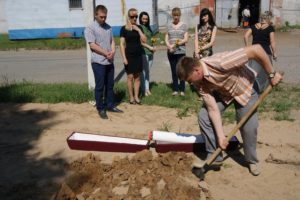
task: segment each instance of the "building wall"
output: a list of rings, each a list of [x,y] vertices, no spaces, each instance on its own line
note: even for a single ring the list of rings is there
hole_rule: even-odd
[[[113,28],[114,35],[119,35],[120,31],[120,28],[125,25],[126,21],[127,11],[131,8],[136,8],[138,11],[138,13],[145,11],[149,14],[150,18],[150,24],[153,30],[155,31],[158,29],[157,24],[157,13],[155,13],[155,2],[158,0],[142,0],[144,1],[136,0],[115,0],[111,1],[103,0],[96,0],[96,6],[100,4],[102,4],[106,6],[108,10],[108,14],[107,23],[114,27]]]
[[[6,16],[6,0],[0,0],[0,33],[8,33],[8,30]]]
[[[195,27],[196,24],[199,23],[199,10],[200,0],[167,0],[169,1],[163,0],[158,0],[158,22],[160,29],[161,29],[165,28],[168,23],[171,23],[172,18],[171,17],[171,11],[174,7],[178,7],[180,8],[182,13],[181,17],[181,21],[182,21],[187,24],[189,28]]]
[[[271,3],[271,10],[273,13],[273,14],[275,17],[274,21],[276,26],[280,26],[285,25],[285,22],[289,22],[290,25],[293,25],[300,24],[300,1],[298,0],[272,0]]]
[[[67,36],[78,37],[82,36],[82,27],[84,27],[84,14],[83,9],[79,9],[71,10],[69,8],[68,0],[58,0],[54,1],[38,0],[29,0],[25,1],[13,0],[8,0],[6,8],[7,8],[7,12],[6,12],[8,24],[9,31],[9,35],[10,39],[29,39],[42,38],[65,37]]]
[[[223,28],[233,28],[237,27],[238,23],[238,14],[239,4],[239,0],[217,0],[216,3],[216,23],[218,27]]]
[[[81,9],[69,9],[69,0],[63,0],[50,1],[44,0],[28,0],[24,1],[16,0],[6,0],[6,16],[8,27],[9,39],[28,39],[45,38],[68,37],[82,37],[84,29],[92,20],[86,20],[88,19],[87,15],[93,15],[92,8],[88,8],[84,6],[92,6],[92,0],[82,0],[83,8]],[[153,10],[153,3],[157,0],[145,0],[141,1],[137,0],[115,0],[111,1],[103,0],[95,0],[96,5],[101,4],[105,5],[108,8],[109,14],[107,21],[113,28],[114,35],[118,36],[120,31],[120,27],[125,24],[125,17],[129,8],[134,7],[141,11],[147,11],[152,17],[156,16]],[[152,25],[153,29],[156,30],[157,26],[156,20],[152,20]],[[89,17],[89,19],[93,19],[93,17]]]

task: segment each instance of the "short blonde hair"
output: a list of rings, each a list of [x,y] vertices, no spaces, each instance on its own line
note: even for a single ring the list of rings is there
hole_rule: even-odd
[[[136,8],[130,8],[127,13],[128,18],[129,17],[131,12],[136,12],[137,13],[138,12]]]
[[[180,8],[176,7],[172,9],[172,16],[176,15],[181,16],[181,12]]]
[[[260,22],[263,22],[264,21],[268,23],[268,24],[272,24],[271,23],[273,17],[272,12],[268,11],[266,11],[260,15]]]
[[[130,17],[130,13],[132,12],[136,12],[137,15],[138,13],[138,12],[136,8],[130,8],[127,13],[126,22],[125,29],[127,30],[131,30],[132,29],[132,25],[129,18]]]

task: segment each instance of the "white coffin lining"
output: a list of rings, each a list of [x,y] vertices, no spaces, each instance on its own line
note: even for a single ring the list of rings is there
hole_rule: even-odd
[[[148,141],[146,140],[136,139],[117,137],[106,136],[100,135],[88,134],[84,133],[80,133],[76,132],[69,138],[69,140],[88,141],[98,142],[117,143],[126,144],[143,145],[147,145]]]

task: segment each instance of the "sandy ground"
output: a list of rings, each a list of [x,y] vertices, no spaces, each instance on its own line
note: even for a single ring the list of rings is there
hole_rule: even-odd
[[[66,139],[73,131],[147,139],[149,131],[159,129],[168,126],[171,131],[198,134],[199,130],[195,113],[181,119],[176,118],[177,110],[153,106],[140,106],[123,103],[118,107],[126,111],[122,114],[109,113],[109,120],[101,120],[98,116],[94,107],[87,103],[81,104],[61,103],[59,104],[0,104],[0,133],[1,137],[0,144],[0,199],[48,199],[57,192],[61,184],[68,175],[69,171],[66,166],[76,160],[86,156],[90,152],[70,150],[67,144]],[[269,119],[262,119],[260,123],[258,141],[258,156],[260,161],[262,174],[254,178],[248,171],[241,155],[243,151],[233,153],[228,156],[221,171],[210,171],[206,174],[205,179],[210,195],[207,199],[237,199],[241,200],[272,199],[282,199],[291,200],[300,199],[300,123],[299,118],[292,122],[284,121],[273,121]],[[132,158],[133,154],[125,153],[92,152],[94,156],[100,157],[102,163],[109,164],[118,156],[122,159],[128,156]],[[234,124],[224,125],[225,132],[229,133]],[[187,168],[187,172],[193,181],[196,179],[192,176],[191,169]],[[200,199],[206,196],[202,195]]]

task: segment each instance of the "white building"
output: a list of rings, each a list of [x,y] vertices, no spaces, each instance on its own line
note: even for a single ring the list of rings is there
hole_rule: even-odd
[[[153,29],[157,29],[157,22],[155,10],[156,6],[156,0],[114,0],[110,1],[98,0],[58,0],[54,1],[40,0],[28,0],[24,1],[16,0],[2,0],[1,3],[5,3],[6,18],[8,27],[9,39],[28,39],[45,38],[68,37],[83,37],[83,31],[87,24],[91,22],[93,14],[93,7],[103,3],[108,9],[108,16],[107,23],[112,26],[114,35],[119,35],[120,29],[125,23],[125,17],[127,14],[127,10],[132,7],[136,8],[140,11],[145,11],[149,13],[151,19],[153,19],[151,24]]]
[[[8,32],[7,21],[5,4],[6,0],[0,0],[0,33],[6,33]]]
[[[283,26],[287,21],[291,25],[300,24],[300,0],[183,0],[110,0],[56,0],[51,2],[44,0],[28,0],[24,1],[18,0],[0,0],[0,33],[9,33],[9,39],[26,39],[45,38],[68,37],[82,37],[84,28],[93,18],[93,8],[99,4],[104,4],[108,9],[108,17],[107,21],[113,28],[114,35],[119,35],[120,27],[125,24],[125,16],[128,9],[132,7],[137,8],[139,12],[146,11],[150,14],[152,29],[157,30],[158,26],[165,27],[171,20],[171,9],[178,6],[182,11],[182,21],[188,24],[189,27],[194,27],[199,21],[199,14],[202,8],[206,7],[211,10],[216,19],[217,26],[221,28],[233,28],[240,24],[240,14],[243,7],[247,4],[254,5],[257,16],[265,11],[272,11],[275,17],[274,21],[276,26]]]

